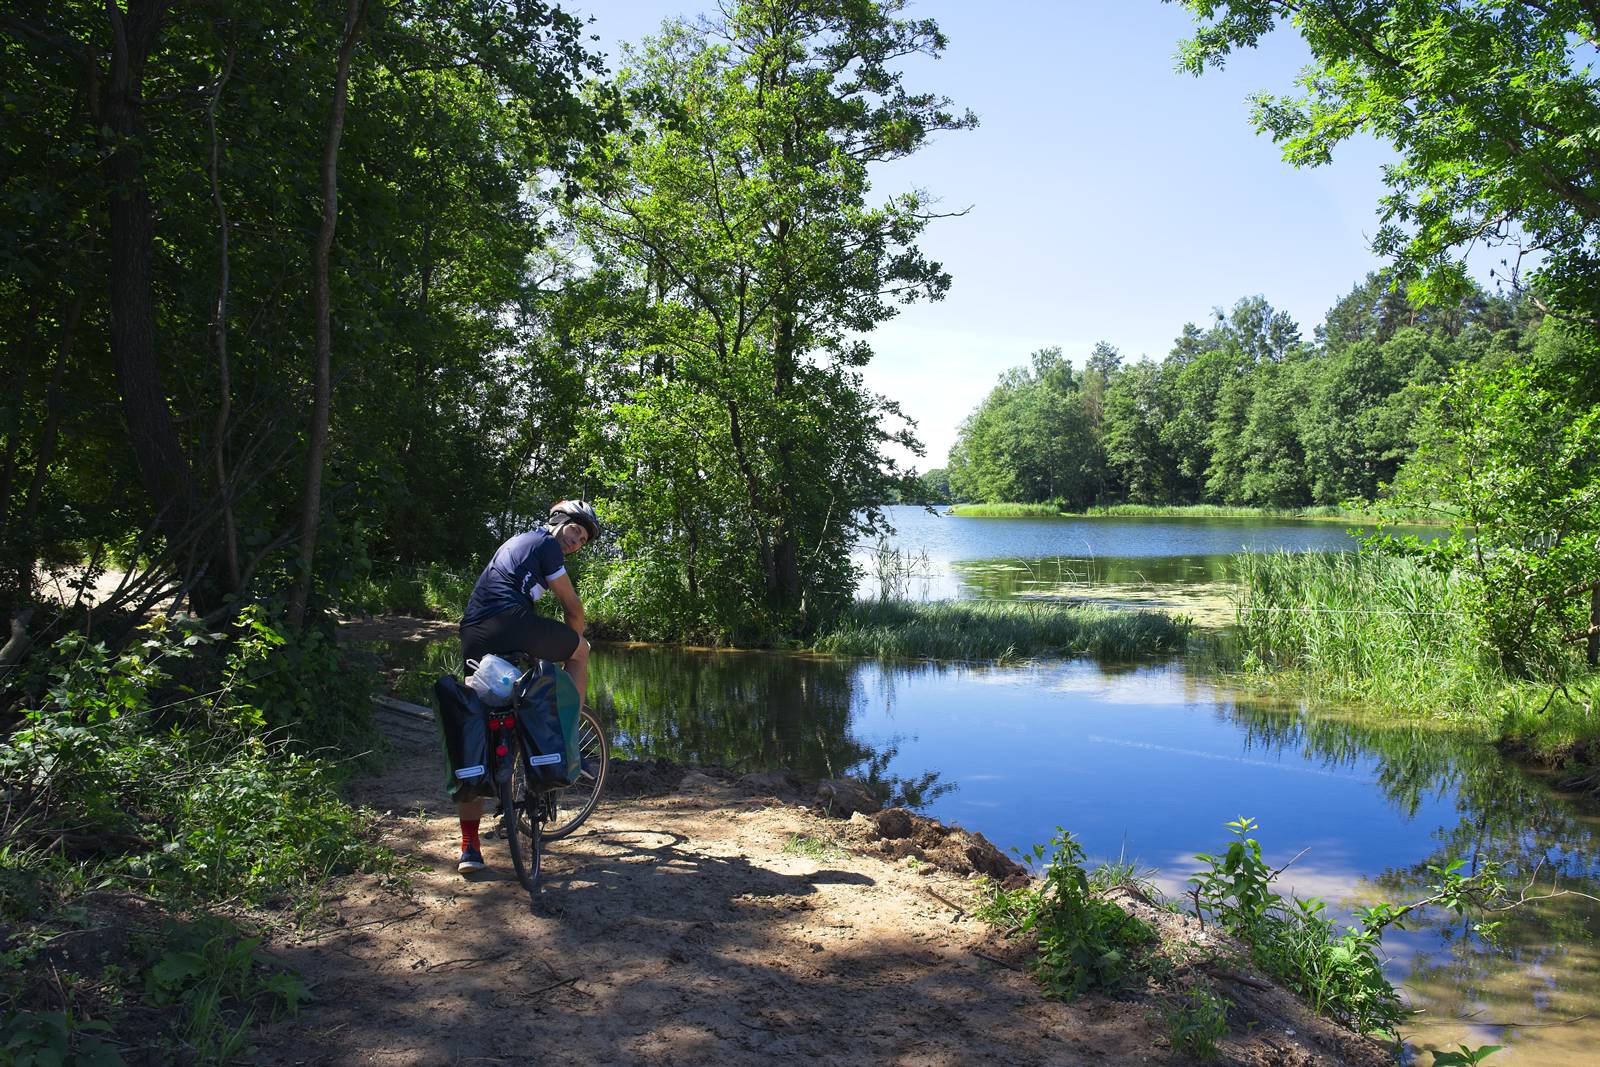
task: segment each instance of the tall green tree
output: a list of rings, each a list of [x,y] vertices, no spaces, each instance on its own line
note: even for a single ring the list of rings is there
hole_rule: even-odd
[[[1578,340],[1555,361],[1524,358],[1462,368],[1450,377],[1430,415],[1430,433],[1402,488],[1413,504],[1441,499],[1458,523],[1452,536],[1424,549],[1424,555],[1467,576],[1479,596],[1479,622],[1507,668],[1526,673],[1561,673],[1563,637],[1588,641],[1590,665],[1600,659],[1600,554],[1593,549],[1597,414],[1595,337],[1600,328],[1600,159],[1593,132],[1600,124],[1600,85],[1588,57],[1600,43],[1600,11],[1588,2],[1484,0],[1182,0],[1196,17],[1195,35],[1180,47],[1180,64],[1197,75],[1285,22],[1301,34],[1313,54],[1296,95],[1256,97],[1255,124],[1283,146],[1286,159],[1299,167],[1325,164],[1337,146],[1354,135],[1369,134],[1394,146],[1400,162],[1385,169],[1384,221],[1373,246],[1395,262],[1395,282],[1415,284],[1412,295],[1432,304],[1471,294],[1461,250],[1477,245],[1508,246],[1509,283],[1527,289],[1535,306],[1576,328]],[[1560,632],[1586,613],[1589,626],[1574,634]],[[1522,258],[1537,252],[1536,270],[1522,271]]]
[[[320,181],[346,12],[295,6],[139,3],[18,3],[0,14],[1,85],[10,165],[1,181],[0,353],[27,389],[0,404],[0,492],[7,576],[0,601],[28,600],[34,562],[76,557],[85,545],[138,541],[127,555],[154,562],[148,592],[171,580],[196,606],[228,612],[250,599],[281,597],[294,569],[294,542],[307,517],[306,479],[289,473],[323,469],[310,574],[323,594],[360,564],[370,543],[388,555],[462,560],[481,551],[516,458],[484,446],[508,419],[538,419],[538,408],[496,410],[491,403],[520,351],[540,348],[540,256],[550,234],[547,193],[582,177],[582,152],[608,120],[603,100],[580,100],[577,87],[597,69],[577,20],[543,3],[368,0],[360,46],[347,57],[348,99],[332,199]],[[327,437],[324,463],[311,464],[315,397],[312,236],[332,223],[327,275]]]
[[[655,312],[643,370],[631,400],[618,407],[621,453],[605,470],[635,569],[663,557],[660,574],[680,576],[660,593],[675,598],[697,588],[705,573],[677,550],[690,537],[730,548],[746,565],[728,567],[732,609],[760,625],[791,625],[852,588],[841,544],[881,523],[874,506],[901,477],[884,446],[915,443],[893,404],[866,392],[858,369],[872,357],[863,336],[913,300],[942,298],[951,278],[915,244],[934,213],[920,191],[874,198],[869,179],[874,167],[906,157],[938,133],[975,125],[940,96],[907,90],[902,69],[908,56],[940,54],[946,39],[932,20],[903,18],[901,0],[742,0],[702,24],[673,23],[631,55],[619,81],[633,108],[640,135],[613,139],[608,167],[614,179],[579,204],[578,221],[601,263],[627,272],[649,291]]]
[[[1128,502],[1167,505],[1182,500],[1181,478],[1176,460],[1166,442],[1166,430],[1175,413],[1164,367],[1144,360],[1126,368],[1112,380],[1106,394],[1102,442],[1107,464],[1125,490]]]
[[[961,427],[950,465],[951,489],[960,499],[983,502],[1038,502],[1058,500],[1072,507],[1083,507],[1097,499],[1105,474],[1096,431],[1079,381],[1058,347],[1034,352],[1030,366],[1009,369]]]

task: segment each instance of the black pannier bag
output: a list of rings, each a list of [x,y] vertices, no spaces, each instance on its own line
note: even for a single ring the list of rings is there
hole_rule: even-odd
[[[575,775],[577,762],[567,740],[568,731],[564,731],[560,705],[561,681],[567,681],[566,688],[576,692],[564,672],[548,664],[544,672],[529,680],[528,689],[516,706],[518,730],[521,734],[529,779],[535,783],[550,786],[566,786]]]
[[[453,676],[442,676],[435,682],[434,691],[440,729],[450,773],[446,788],[453,800],[464,801],[483,797],[494,798],[497,794],[488,759],[486,725],[486,710],[473,692]]]

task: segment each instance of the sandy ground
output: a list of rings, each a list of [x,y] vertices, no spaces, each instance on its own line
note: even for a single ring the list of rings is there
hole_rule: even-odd
[[[489,871],[468,881],[454,871],[458,824],[442,811],[439,756],[421,744],[404,750],[388,772],[363,784],[360,799],[387,813],[383,826],[387,843],[421,863],[408,896],[389,892],[365,876],[345,880],[330,901],[334,918],[319,929],[272,939],[271,954],[301,972],[316,1001],[255,1036],[259,1064],[671,1064],[801,1062],[824,1064],[1167,1064],[1188,1062],[1170,1049],[1162,1004],[1192,976],[1116,998],[1088,997],[1069,1005],[1046,999],[1024,969],[1026,946],[1003,940],[970,913],[978,895],[964,855],[977,852],[972,838],[923,822],[917,838],[887,839],[868,818],[831,819],[803,804],[806,795],[679,768],[624,768],[591,821],[548,852],[541,892],[532,900],[514,879],[503,840],[485,841]],[[1308,1016],[1284,993],[1236,973],[1206,980],[1235,1002],[1222,1062],[1248,1064],[1378,1064],[1393,1061],[1380,1047]],[[1180,918],[1167,916],[1169,937],[1200,936]],[[811,857],[796,849],[796,837],[814,843]]]

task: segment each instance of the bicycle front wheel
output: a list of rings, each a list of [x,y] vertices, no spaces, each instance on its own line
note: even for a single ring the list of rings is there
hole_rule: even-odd
[[[511,776],[502,786],[502,815],[514,867],[520,883],[531,893],[535,891],[540,871],[543,847],[542,802],[531,787],[521,743],[519,739],[512,744],[513,767]]]
[[[605,785],[609,764],[610,745],[604,727],[597,715],[586,706],[581,709],[578,727],[578,741],[581,769],[576,781],[562,789],[550,793],[551,809],[548,824],[543,829],[544,838],[550,840],[564,838],[584,822],[598,804]]]

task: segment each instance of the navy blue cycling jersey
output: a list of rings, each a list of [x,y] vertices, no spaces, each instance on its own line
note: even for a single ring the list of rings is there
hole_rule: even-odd
[[[462,620],[462,626],[474,624],[502,612],[530,610],[534,602],[540,598],[553,580],[565,574],[564,557],[559,544],[546,527],[513,536],[500,546],[476,582]]]

